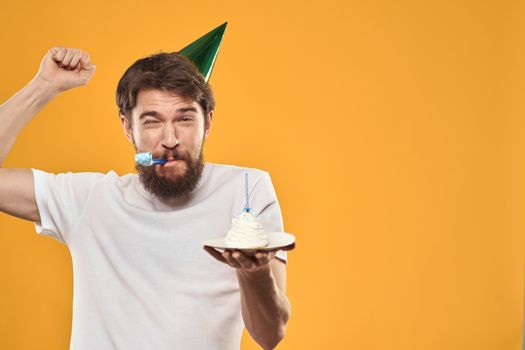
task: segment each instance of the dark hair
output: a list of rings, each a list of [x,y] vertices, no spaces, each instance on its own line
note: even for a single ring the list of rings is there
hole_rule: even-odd
[[[211,88],[193,62],[183,55],[177,52],[167,53],[162,52],[139,59],[127,69],[119,81],[116,92],[116,102],[120,112],[132,125],[131,114],[132,110],[136,105],[137,98],[139,91],[150,88],[161,89],[173,92],[197,102],[202,108],[206,123],[208,113],[214,110],[215,106],[215,102]]]

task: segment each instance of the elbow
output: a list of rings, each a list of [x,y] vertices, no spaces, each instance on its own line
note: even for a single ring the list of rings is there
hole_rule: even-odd
[[[285,335],[286,324],[290,316],[290,308],[288,307],[286,311],[282,315],[281,321],[271,333],[271,336],[261,337],[255,335],[253,338],[264,350],[271,350],[275,348],[281,342]]]
[[[283,326],[278,328],[279,329],[275,331],[272,337],[268,337],[264,338],[260,337],[254,337],[254,340],[265,350],[270,350],[275,349],[284,337],[285,333],[285,327]]]
[[[276,336],[275,342],[272,348],[272,349],[274,348],[281,342],[285,335],[285,327],[284,325],[277,331]]]

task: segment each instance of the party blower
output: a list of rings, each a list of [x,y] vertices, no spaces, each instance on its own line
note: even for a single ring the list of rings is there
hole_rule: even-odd
[[[158,159],[153,159],[152,153],[150,152],[145,152],[143,153],[139,153],[135,154],[135,162],[140,165],[145,166],[151,166],[157,164],[163,164],[167,162],[166,160]]]

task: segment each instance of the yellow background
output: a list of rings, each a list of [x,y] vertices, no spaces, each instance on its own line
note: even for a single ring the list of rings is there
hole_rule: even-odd
[[[133,149],[121,132],[113,96],[122,72],[138,58],[160,51],[177,50],[225,21],[229,23],[211,80],[217,100],[214,124],[204,152],[208,161],[256,167],[269,171],[281,202],[286,230],[297,235],[297,249],[289,254],[287,292],[292,304],[292,316],[279,349],[328,349],[521,350],[523,319],[525,171],[524,162],[525,10],[523,1],[295,1],[79,1],[3,2],[0,14],[0,97],[3,102],[32,79],[46,50],[55,45],[81,48],[89,52],[98,70],[89,85],[64,93],[49,104],[20,135],[5,162],[4,167],[31,167],[53,172],[114,170],[121,174],[133,171]],[[32,224],[0,213],[0,349],[68,349],[71,326],[72,281],[71,262],[67,248],[50,238],[37,235]],[[241,349],[258,348],[245,333]]]

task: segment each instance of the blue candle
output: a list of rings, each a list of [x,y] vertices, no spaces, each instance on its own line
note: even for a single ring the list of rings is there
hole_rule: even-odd
[[[248,175],[246,171],[245,176],[245,191],[246,201],[244,209],[245,212],[249,213],[251,209],[249,206],[249,201],[248,184]]]

